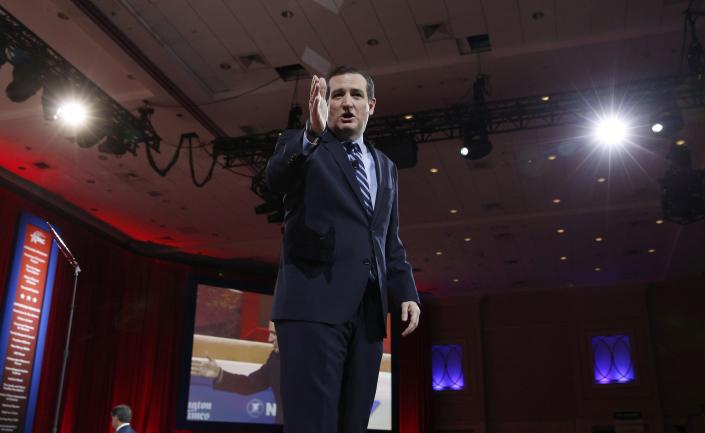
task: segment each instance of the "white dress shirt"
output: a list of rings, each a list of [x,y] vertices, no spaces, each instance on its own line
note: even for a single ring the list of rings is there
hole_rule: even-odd
[[[352,141],[360,147],[362,155],[361,159],[363,162],[370,192],[373,209],[375,205],[378,186],[377,181],[374,158],[368,147],[365,145],[362,135],[358,138]],[[303,154],[307,156],[313,149],[314,144],[309,141],[305,133],[303,135]]]

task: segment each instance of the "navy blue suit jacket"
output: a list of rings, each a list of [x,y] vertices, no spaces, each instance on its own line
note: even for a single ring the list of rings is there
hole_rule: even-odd
[[[114,432],[116,433],[136,433],[134,429],[129,425],[124,425],[126,426],[121,427]]]
[[[378,185],[373,217],[369,218],[363,207],[361,194],[352,166],[340,141],[328,130],[323,133],[319,143],[308,156],[303,155],[303,130],[286,130],[281,135],[266,168],[266,182],[273,191],[284,194],[285,218],[283,233],[283,245],[274,297],[273,320],[300,320],[339,324],[352,318],[361,302],[370,275],[371,261],[375,259],[381,293],[383,321],[391,305],[395,309],[404,301],[419,301],[410,265],[406,259],[406,253],[398,234],[399,222],[396,166],[387,156],[368,144],[374,158]]]

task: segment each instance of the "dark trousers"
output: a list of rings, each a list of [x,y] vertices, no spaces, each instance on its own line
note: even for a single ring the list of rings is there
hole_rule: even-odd
[[[361,433],[366,431],[375,394],[383,348],[382,343],[385,327],[381,319],[381,307],[379,289],[375,282],[367,286],[364,297],[354,317],[339,325],[333,325],[316,322],[296,321],[279,321],[275,323],[281,360],[281,380],[282,406],[284,417],[284,433]]]

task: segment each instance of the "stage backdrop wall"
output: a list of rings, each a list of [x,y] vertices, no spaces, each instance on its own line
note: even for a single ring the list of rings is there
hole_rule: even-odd
[[[42,206],[0,185],[0,292],[5,290],[17,219],[20,212],[26,211],[50,220],[62,229],[62,233],[83,268],[80,276],[60,432],[109,432],[109,409],[120,402],[132,405],[135,415],[132,424],[139,433],[173,432],[177,387],[177,375],[182,332],[186,291],[192,275],[214,277],[215,271],[142,256],[131,251],[114,241],[59,211]],[[72,270],[61,257],[58,267],[44,362],[34,432],[43,433],[51,431],[68,318],[73,275]],[[404,361],[401,366],[401,431],[408,433],[427,432],[429,384],[428,351],[428,335],[422,326],[420,331],[404,339],[400,348]],[[243,279],[262,284],[261,277],[225,271],[224,279]]]

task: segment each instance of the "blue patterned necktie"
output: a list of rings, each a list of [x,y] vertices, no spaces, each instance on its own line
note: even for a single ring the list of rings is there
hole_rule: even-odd
[[[369,219],[371,220],[373,215],[373,207],[371,199],[371,195],[366,173],[365,166],[362,160],[362,153],[359,145],[352,141],[343,141],[342,144],[346,150],[348,158],[354,170],[356,180],[363,197],[363,206]],[[377,269],[374,249],[372,252],[372,260],[370,268],[369,276],[371,280],[376,281],[377,279]]]
[[[369,186],[365,166],[362,160],[362,153],[359,145],[352,141],[344,141],[342,143],[346,150],[348,158],[352,165],[355,173],[355,177],[363,198],[363,204],[369,218],[371,218],[373,214],[373,208]]]

